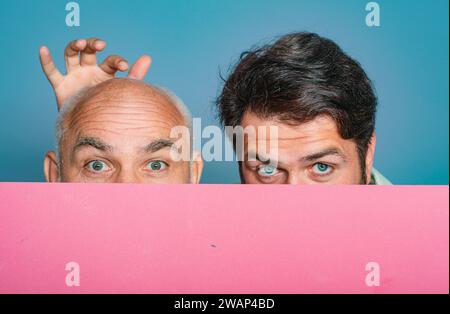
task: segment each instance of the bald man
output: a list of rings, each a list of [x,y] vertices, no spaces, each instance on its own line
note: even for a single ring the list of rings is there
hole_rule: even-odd
[[[127,71],[129,67],[128,63],[124,58],[114,55],[108,56],[102,64],[97,64],[97,53],[107,48],[105,42],[95,38],[74,40],[66,47],[64,55],[67,73],[63,75],[56,67],[48,48],[44,46],[40,48],[40,59],[43,70],[54,90],[60,115],[57,126],[57,152],[48,152],[43,165],[47,182],[152,183],[199,183],[203,167],[200,153],[191,152],[192,144],[189,137],[182,140],[170,137],[171,130],[190,127],[191,119],[189,112],[180,99],[170,92],[138,81],[144,78],[151,64],[151,58],[145,55],[139,58],[129,71],[128,79],[114,79],[117,72]],[[176,154],[182,150],[182,157]]]
[[[111,79],[79,92],[64,103],[57,125],[57,135],[58,151],[47,153],[44,163],[45,178],[49,182],[116,183],[153,183],[166,184],[199,183],[203,165],[200,154],[191,154],[189,160],[179,158],[178,152],[187,149],[179,145],[191,145],[190,141],[179,141],[172,131],[181,126],[190,129],[191,119],[189,113],[181,101],[173,94],[163,89],[133,79]]]

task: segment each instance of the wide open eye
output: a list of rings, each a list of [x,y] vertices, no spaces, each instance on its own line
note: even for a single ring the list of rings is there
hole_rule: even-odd
[[[317,175],[322,176],[330,174],[333,170],[333,167],[329,165],[322,163],[317,163],[312,167],[312,171]]]
[[[105,162],[97,160],[93,160],[95,161],[91,161],[86,165],[87,169],[93,172],[99,173],[109,171],[110,169],[108,165]]]
[[[258,173],[260,176],[267,177],[271,177],[279,173],[279,172],[278,168],[272,165],[262,165],[258,167]]]
[[[161,161],[152,161],[148,163],[146,167],[147,169],[153,172],[160,172],[166,169],[168,166],[165,162]]]

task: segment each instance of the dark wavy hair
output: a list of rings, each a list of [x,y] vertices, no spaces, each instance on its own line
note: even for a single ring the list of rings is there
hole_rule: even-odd
[[[301,32],[283,36],[273,43],[244,53],[224,83],[223,91],[216,101],[221,123],[225,126],[239,126],[243,116],[247,111],[264,118],[275,118],[277,121],[292,125],[296,125],[310,121],[320,115],[327,115],[334,119],[342,138],[354,140],[357,146],[363,176],[365,172],[365,158],[375,127],[377,99],[371,82],[359,63],[344,53],[336,43],[313,33]]]

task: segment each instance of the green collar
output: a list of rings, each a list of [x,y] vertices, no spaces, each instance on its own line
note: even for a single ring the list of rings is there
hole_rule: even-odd
[[[378,171],[374,168],[373,167],[371,174],[371,180],[370,184],[373,185],[391,185],[393,184]]]

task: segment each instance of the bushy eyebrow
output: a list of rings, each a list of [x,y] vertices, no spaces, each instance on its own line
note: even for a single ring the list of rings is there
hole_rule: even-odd
[[[107,144],[100,139],[95,137],[80,137],[77,141],[74,147],[74,152],[82,147],[88,146],[104,152],[109,152],[113,151],[113,147]],[[158,139],[145,146],[143,150],[148,153],[154,153],[164,148],[171,147],[175,144],[171,140],[165,139]]]
[[[329,156],[336,156],[340,158],[345,162],[346,158],[339,149],[335,148],[330,148],[323,150],[300,158],[300,162],[310,163],[318,160],[324,157]],[[265,164],[276,163],[282,164],[282,162],[273,160],[269,158],[258,155],[260,154],[255,154],[253,155],[257,158],[255,159],[260,162]],[[250,154],[249,153],[245,156],[246,160]]]
[[[339,149],[334,148],[329,148],[319,152],[302,157],[300,160],[304,162],[312,162],[327,156],[334,155],[332,156],[336,156],[344,160],[345,161],[346,159]]]
[[[152,142],[144,148],[144,151],[148,153],[154,153],[162,149],[169,147],[169,148],[173,146],[174,144],[174,142],[170,140],[166,139],[159,139]]]
[[[98,150],[106,152],[107,151],[112,151],[113,147],[103,142],[101,139],[93,137],[80,137],[77,141],[75,146],[74,147],[74,151],[82,147],[89,146],[94,148]]]
[[[247,152],[244,156],[244,162],[251,161],[257,161],[264,164],[269,164],[275,161],[268,156],[261,156],[260,154],[253,152]],[[252,159],[249,158],[252,157]]]

